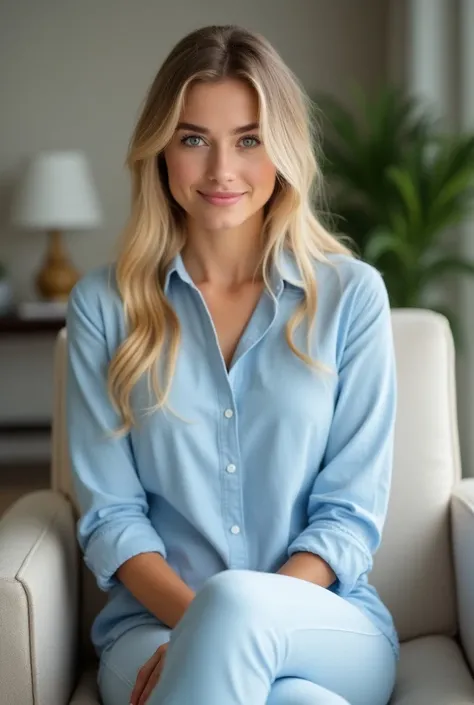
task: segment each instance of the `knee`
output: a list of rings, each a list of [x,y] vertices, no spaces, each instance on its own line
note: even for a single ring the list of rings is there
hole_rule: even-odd
[[[261,601],[262,588],[261,581],[262,574],[255,571],[247,570],[233,570],[229,569],[216,574],[207,580],[201,591],[211,595],[214,599],[221,600],[232,603],[233,602],[250,604]]]
[[[345,699],[335,693],[323,688],[312,682],[299,678],[290,677],[278,679],[274,682],[270,695],[267,701],[267,705],[323,705],[350,705]]]
[[[207,609],[214,609],[221,612],[230,617],[245,621],[247,617],[253,620],[257,619],[262,614],[265,601],[264,592],[259,584],[259,573],[245,570],[225,570],[208,579],[197,595],[194,602],[199,603]]]

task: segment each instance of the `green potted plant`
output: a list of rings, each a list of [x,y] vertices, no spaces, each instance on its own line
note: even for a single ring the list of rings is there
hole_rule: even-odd
[[[329,206],[335,220],[335,229],[350,237],[361,257],[375,266],[383,273],[392,307],[428,307],[441,311],[449,318],[455,334],[459,334],[456,318],[441,296],[439,302],[433,301],[433,292],[440,291],[439,283],[442,277],[453,272],[474,275],[474,263],[462,257],[456,242],[448,236],[452,227],[464,221],[472,211],[474,203],[474,135],[456,134],[446,135],[416,99],[405,95],[397,88],[387,87],[371,98],[359,90],[355,93],[357,110],[353,113],[328,95],[318,97],[315,104],[315,119],[319,121],[324,171],[329,183]]]

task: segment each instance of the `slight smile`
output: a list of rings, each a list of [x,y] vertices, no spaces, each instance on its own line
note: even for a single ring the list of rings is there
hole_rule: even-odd
[[[209,194],[198,191],[199,195],[200,195],[208,202],[214,205],[225,206],[232,205],[238,202],[242,197],[246,193],[234,193],[236,192],[228,193],[219,193]]]

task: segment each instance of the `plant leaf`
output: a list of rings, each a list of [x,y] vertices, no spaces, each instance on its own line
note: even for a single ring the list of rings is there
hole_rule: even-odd
[[[406,266],[411,267],[411,253],[409,248],[405,242],[399,238],[391,231],[381,228],[371,233],[370,237],[364,251],[364,258],[374,264],[378,262],[382,256],[389,253],[394,255]]]
[[[423,270],[421,275],[422,283],[424,286],[443,275],[456,272],[460,274],[464,274],[474,276],[474,261],[465,260],[458,257],[446,256],[435,261],[427,265]]]
[[[390,167],[387,172],[388,178],[394,183],[398,190],[401,198],[406,208],[409,221],[413,229],[420,228],[422,219],[419,199],[419,195],[416,190],[416,184],[408,171],[398,167]]]

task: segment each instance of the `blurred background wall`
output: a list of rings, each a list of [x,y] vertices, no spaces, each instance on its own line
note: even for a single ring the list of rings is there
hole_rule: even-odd
[[[8,269],[16,302],[34,299],[33,279],[45,252],[46,235],[14,229],[10,222],[10,210],[20,168],[36,151],[47,149],[79,149],[87,155],[104,215],[102,225],[89,233],[67,232],[66,245],[76,265],[84,271],[110,260],[128,212],[129,184],[124,162],[128,141],[147,89],[163,59],[179,38],[192,29],[208,24],[237,23],[261,32],[273,43],[310,94],[325,90],[346,104],[352,83],[368,90],[375,90],[391,80],[424,96],[452,130],[474,123],[472,82],[474,62],[467,32],[461,44],[468,13],[474,27],[473,4],[470,0],[205,0],[175,0],[171,3],[160,0],[0,0],[0,258]],[[51,412],[53,335],[40,334],[24,336],[0,336],[0,419],[48,419]],[[0,479],[19,463],[47,467],[49,456],[48,437],[0,436]],[[463,449],[469,474],[474,465],[474,452],[469,425],[474,395],[474,377],[469,370],[474,362],[474,343],[470,340],[460,366]],[[472,314],[473,283],[451,293],[465,320]],[[470,228],[463,231],[461,247],[472,255]]]

